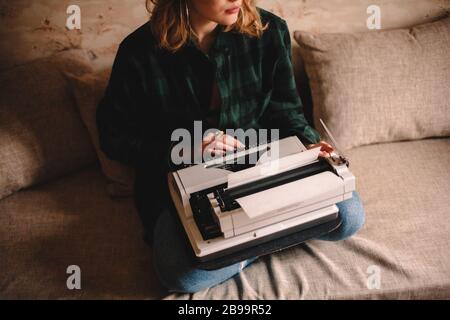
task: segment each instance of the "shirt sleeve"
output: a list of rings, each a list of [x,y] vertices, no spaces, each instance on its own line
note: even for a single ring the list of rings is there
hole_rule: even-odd
[[[152,122],[157,121],[157,113],[148,114],[150,108],[145,108],[149,101],[144,88],[145,78],[141,64],[125,46],[121,45],[115,58],[109,82],[104,95],[97,108],[96,118],[99,137],[100,148],[110,159],[118,161],[124,164],[136,167],[142,164],[150,165],[158,161],[157,156],[160,152],[161,144],[157,132],[152,132]]]
[[[274,40],[278,49],[276,53],[278,56],[275,66],[273,76],[273,86],[271,99],[265,113],[266,120],[272,128],[280,128],[280,137],[285,137],[295,135],[305,144],[316,143],[320,141],[320,135],[307,121],[303,112],[303,106],[296,87],[292,64],[291,41],[288,28],[286,23],[283,19],[276,31],[275,29],[276,36]]]

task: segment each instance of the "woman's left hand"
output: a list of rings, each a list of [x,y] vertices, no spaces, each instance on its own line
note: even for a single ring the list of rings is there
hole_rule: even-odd
[[[310,149],[315,148],[320,146],[321,148],[319,154],[319,156],[324,157],[330,157],[332,152],[334,151],[333,147],[328,143],[322,140],[322,141],[319,142],[314,144],[310,144],[305,147],[308,149]]]

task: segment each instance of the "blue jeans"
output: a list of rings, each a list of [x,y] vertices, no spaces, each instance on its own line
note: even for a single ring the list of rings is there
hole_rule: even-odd
[[[153,259],[155,270],[164,286],[171,292],[178,292],[191,293],[199,291],[218,284],[232,277],[237,274],[244,268],[258,258],[253,258],[216,270],[205,270],[196,268],[192,263],[188,254],[189,246],[183,237],[181,224],[170,212],[165,212],[159,217],[154,230],[153,255]],[[353,235],[363,226],[365,219],[365,215],[361,200],[357,192],[353,192],[353,198],[337,203],[342,223],[339,228],[319,238],[319,240],[336,241],[345,239]]]

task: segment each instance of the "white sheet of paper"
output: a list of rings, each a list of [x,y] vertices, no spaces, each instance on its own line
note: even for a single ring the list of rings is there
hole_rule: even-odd
[[[329,172],[322,173],[298,180],[256,193],[251,195],[236,199],[239,204],[249,217],[253,218],[264,215],[274,214],[278,212],[285,212],[295,208],[316,197],[320,194],[324,194],[338,188],[343,188],[341,179]]]
[[[254,218],[266,214],[272,213],[278,210],[286,208],[293,204],[297,204],[298,200],[296,196],[299,192],[304,192],[300,190],[296,184],[300,181],[295,181],[290,183],[247,196],[236,199],[241,207],[250,218]]]

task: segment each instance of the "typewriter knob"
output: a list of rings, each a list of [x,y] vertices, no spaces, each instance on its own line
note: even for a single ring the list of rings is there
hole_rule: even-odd
[[[332,156],[328,158],[331,162],[332,164],[337,166],[346,165],[348,168],[349,166],[349,161],[345,157],[341,156],[332,155]]]

